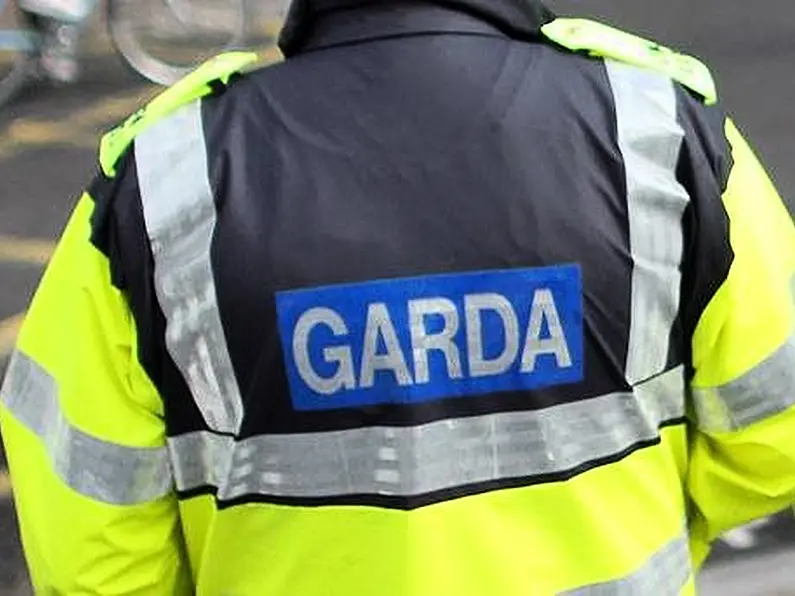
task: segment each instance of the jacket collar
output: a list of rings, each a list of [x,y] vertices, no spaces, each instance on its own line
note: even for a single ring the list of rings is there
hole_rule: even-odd
[[[379,38],[424,33],[464,33],[503,34],[512,38],[528,40],[537,38],[541,26],[553,20],[556,16],[539,0],[293,0],[278,43],[283,53],[287,57],[303,51]]]

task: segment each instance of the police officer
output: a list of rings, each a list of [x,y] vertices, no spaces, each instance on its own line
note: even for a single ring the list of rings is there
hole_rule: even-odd
[[[29,312],[2,391],[2,425],[32,580],[39,592],[140,594],[429,595],[688,595],[711,542],[727,529],[783,508],[795,500],[795,300],[795,228],[776,191],[734,124],[723,115],[708,70],[696,60],[590,21],[559,19],[535,0],[306,0],[294,3],[281,39],[285,63],[250,72],[255,55],[223,55],[167,91],[102,140],[99,175],[77,205]]]

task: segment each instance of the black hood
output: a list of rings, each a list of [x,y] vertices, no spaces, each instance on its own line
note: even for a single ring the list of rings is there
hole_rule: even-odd
[[[544,4],[537,0],[424,0],[420,2],[409,0],[293,0],[279,40],[279,45],[284,55],[288,56],[299,52],[311,33],[317,20],[327,14],[338,11],[369,7],[432,5],[467,13],[485,21],[512,37],[518,39],[532,39],[538,36],[539,28],[554,19],[555,15]]]

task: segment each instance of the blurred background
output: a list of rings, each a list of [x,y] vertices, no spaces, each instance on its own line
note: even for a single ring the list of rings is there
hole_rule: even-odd
[[[287,0],[19,0],[37,18],[20,14],[18,5],[0,0],[0,377],[13,344],[31,294],[51,254],[54,243],[81,189],[94,175],[98,137],[129,114],[198,59],[229,45],[251,45],[262,49],[265,60],[278,60],[273,44]],[[711,66],[725,104],[765,161],[783,196],[795,198],[795,120],[789,111],[795,102],[795,2],[791,0],[758,0],[752,3],[717,0],[549,0],[548,4],[560,14],[594,17],[703,58]],[[706,596],[795,595],[795,524],[788,512],[729,533],[717,546],[699,582]],[[0,451],[0,596],[17,596],[30,593],[15,523],[11,486]],[[40,60],[27,59],[38,53]]]

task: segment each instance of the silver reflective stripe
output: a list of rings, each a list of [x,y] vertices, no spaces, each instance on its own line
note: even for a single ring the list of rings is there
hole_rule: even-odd
[[[135,141],[135,157],[145,221],[154,256],[154,281],[159,302],[167,322],[166,339],[167,349],[184,377],[195,401],[209,428],[219,432],[238,433],[243,413],[241,396],[229,354],[218,306],[210,252],[216,221],[216,211],[209,178],[200,102],[194,102],[145,130]]]
[[[375,427],[333,432],[259,436],[237,442],[232,438],[206,432],[183,435],[168,440],[178,489],[185,491],[204,486],[217,486],[219,499],[226,500],[254,494],[293,497],[317,497],[363,494],[410,496],[490,481],[566,472],[586,463],[621,454],[639,443],[657,440],[660,423],[684,417],[684,371],[679,367],[636,387],[634,392],[616,393],[538,411],[504,413],[435,422],[415,427]]]
[[[150,502],[168,494],[174,489],[166,448],[133,448],[103,441],[89,435],[70,425],[59,406],[57,385],[54,379],[32,359],[17,350],[12,356],[0,395],[0,399],[14,417],[42,440],[55,472],[64,483],[80,494],[101,502],[116,505],[130,505]]]
[[[688,194],[676,179],[676,168],[684,134],[677,120],[677,103],[673,84],[668,77],[608,60],[606,65],[616,104],[619,146],[623,156],[626,174],[631,254],[633,261],[631,296],[631,320],[626,367],[627,380],[633,384],[662,372],[667,364],[670,333],[678,313],[680,297],[680,268],[683,252],[682,216],[689,200]]]
[[[628,576],[615,580],[564,592],[562,596],[640,596],[644,595],[665,596],[679,596],[692,576],[691,556],[687,534],[683,533],[649,558],[643,566]]]
[[[707,431],[722,432],[741,429],[789,409],[795,405],[795,333],[773,355],[736,380],[716,388],[703,388],[693,389],[693,399],[699,428]]]

